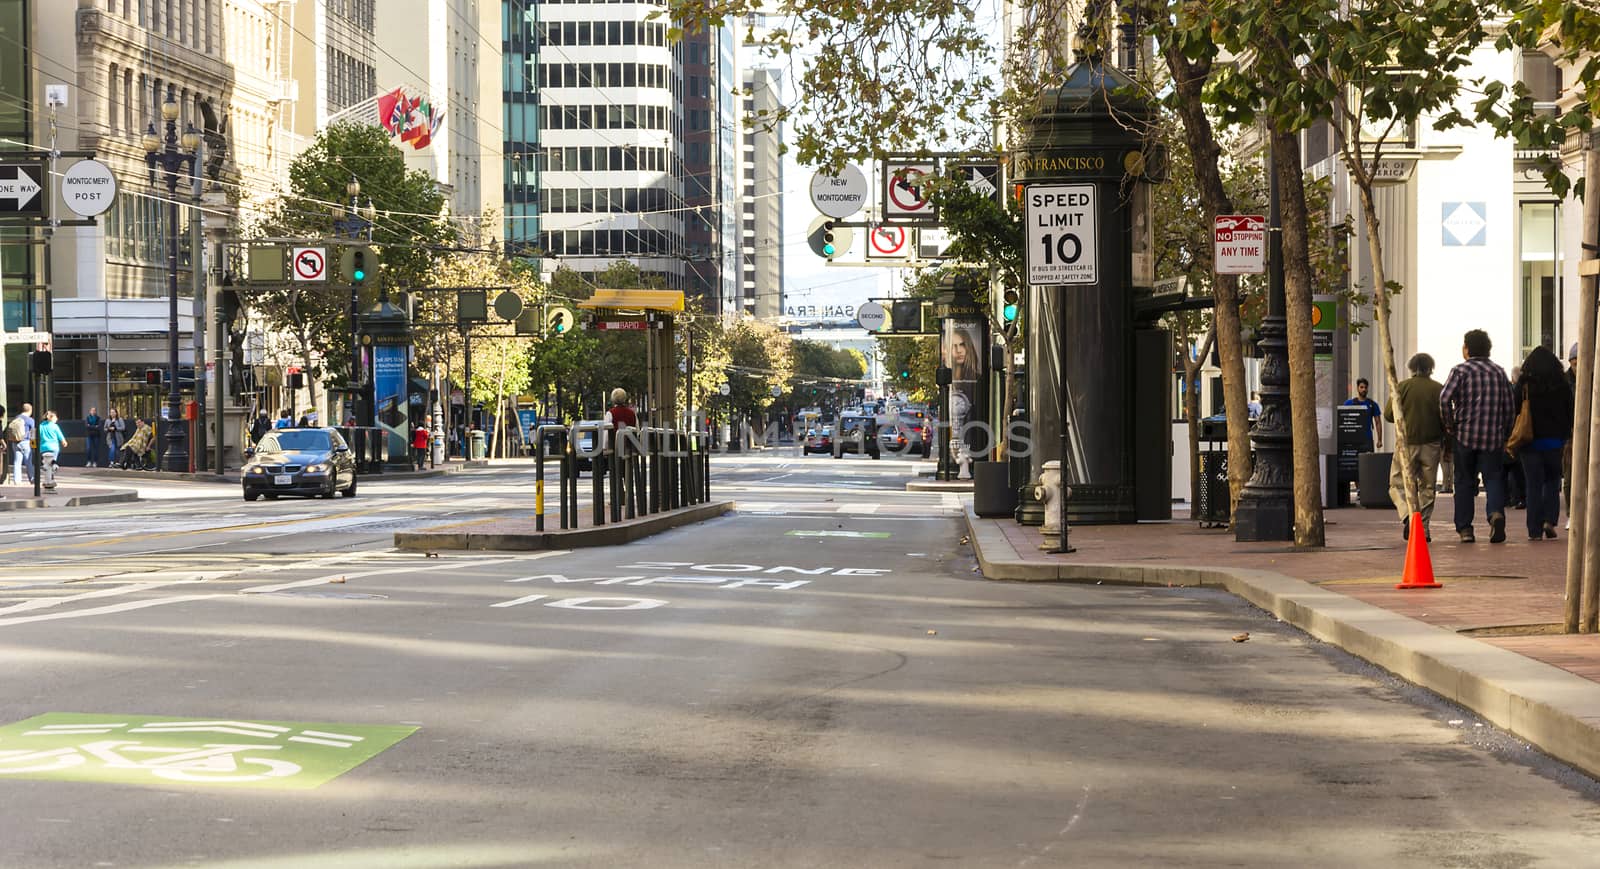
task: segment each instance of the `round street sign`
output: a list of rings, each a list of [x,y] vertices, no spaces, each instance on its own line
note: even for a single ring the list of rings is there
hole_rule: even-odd
[[[887,311],[882,305],[874,302],[866,302],[859,306],[856,311],[858,324],[863,328],[874,333],[881,330],[887,319]]]
[[[859,212],[865,205],[869,190],[867,179],[860,169],[852,165],[846,165],[836,176],[819,172],[812,177],[810,189],[811,200],[818,211],[825,215],[838,219],[847,218]]]
[[[770,393],[773,398],[780,398],[783,392],[782,387],[774,385],[770,389]]]
[[[729,383],[724,382],[719,385],[718,390],[720,395],[727,396],[731,393],[731,388]]]
[[[117,189],[115,176],[106,164],[92,159],[83,159],[71,166],[62,174],[61,193],[64,202],[71,211],[81,217],[90,218],[100,215],[109,209],[114,202]]]
[[[522,298],[514,292],[508,290],[501,293],[495,298],[493,305],[496,312],[503,320],[514,321],[519,317],[524,307]]]

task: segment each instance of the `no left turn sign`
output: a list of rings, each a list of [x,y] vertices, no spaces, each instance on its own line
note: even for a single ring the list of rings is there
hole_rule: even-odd
[[[928,200],[927,179],[937,173],[937,166],[931,163],[919,164],[899,164],[887,163],[885,167],[884,217],[888,219],[906,219],[929,220],[936,219],[936,211]]]
[[[319,247],[297,247],[292,249],[292,266],[294,279],[298,281],[326,281],[326,249]]]

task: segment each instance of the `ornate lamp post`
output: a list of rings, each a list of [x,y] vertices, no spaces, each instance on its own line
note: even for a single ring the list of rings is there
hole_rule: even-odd
[[[155,124],[150,124],[143,139],[150,184],[155,187],[163,179],[167,190],[168,225],[167,242],[169,304],[168,341],[168,415],[165,450],[162,465],[169,472],[188,470],[189,459],[181,394],[179,389],[178,288],[179,211],[176,193],[180,179],[189,180],[196,167],[196,151],[200,142],[200,133],[190,123],[180,137],[177,126],[180,109],[171,86],[161,108],[165,129],[164,137],[158,136]]]

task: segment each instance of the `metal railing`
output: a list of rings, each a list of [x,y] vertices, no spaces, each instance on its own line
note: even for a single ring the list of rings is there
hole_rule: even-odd
[[[535,510],[536,530],[545,531],[546,501],[545,466],[552,444],[559,455],[559,509],[561,530],[577,528],[581,464],[587,459],[591,469],[591,504],[594,527],[617,522],[706,502],[710,500],[710,434],[707,430],[623,426],[620,430],[605,420],[585,420],[569,425],[544,423],[535,428],[536,474]]]

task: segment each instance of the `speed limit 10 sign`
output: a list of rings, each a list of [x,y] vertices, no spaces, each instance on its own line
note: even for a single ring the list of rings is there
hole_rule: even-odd
[[[1040,286],[1098,283],[1095,190],[1091,184],[1072,185],[1035,185],[1025,188],[1024,203],[1026,230],[1025,258],[1029,286]]]

